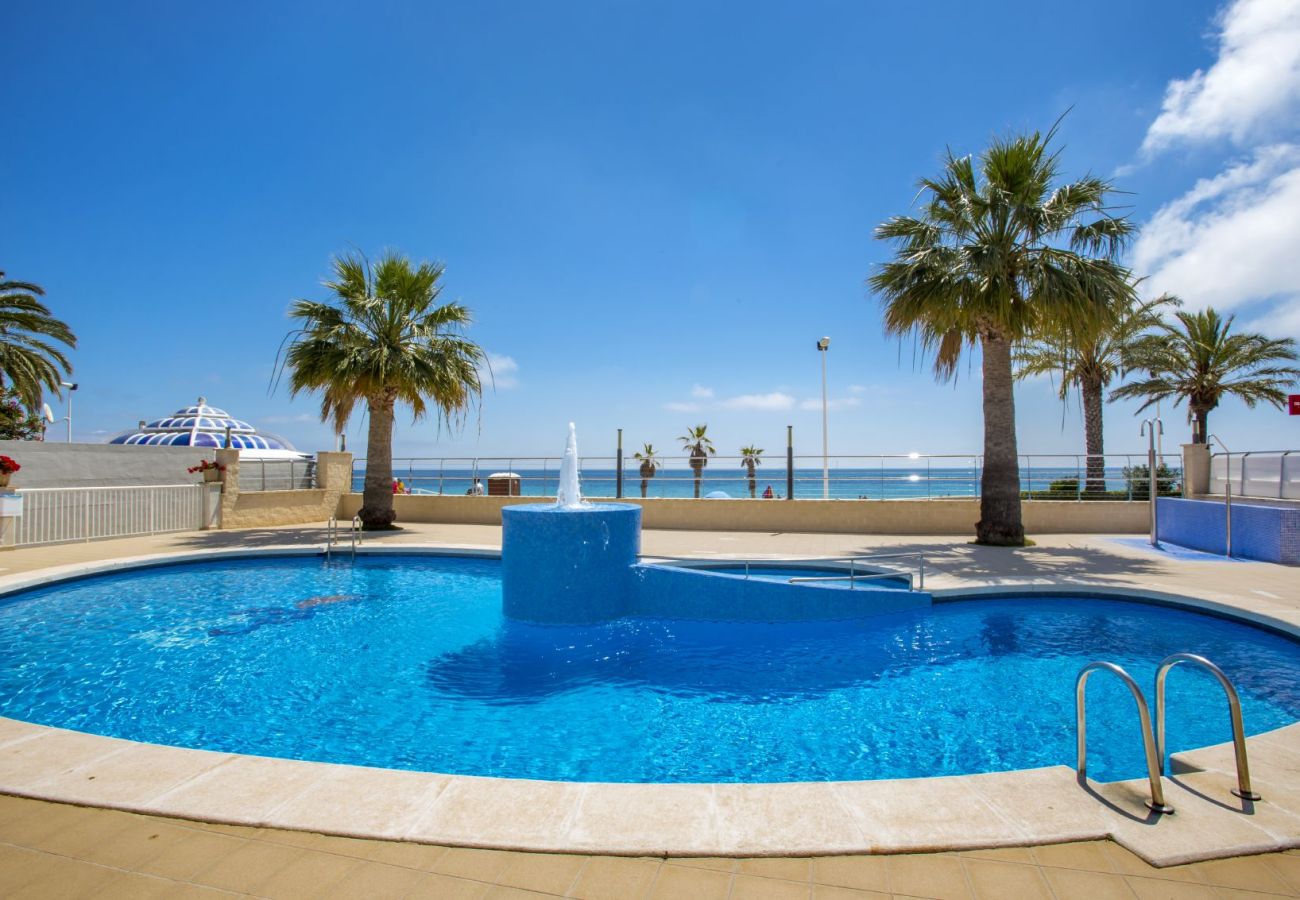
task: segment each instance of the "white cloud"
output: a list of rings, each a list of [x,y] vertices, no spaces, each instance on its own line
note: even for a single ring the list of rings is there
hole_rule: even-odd
[[[791,409],[795,404],[795,398],[788,394],[778,391],[765,394],[749,394],[736,396],[723,401],[722,406],[727,409],[738,410],[775,411]]]
[[[858,395],[839,398],[829,398],[827,402],[827,408],[832,411],[855,407],[861,405],[861,399]],[[800,402],[800,408],[804,410],[820,410],[822,406],[821,398],[808,398]]]
[[[298,424],[319,421],[319,417],[306,413],[292,415],[273,415],[261,417],[257,420],[261,423],[273,425],[292,424]]]
[[[692,386],[691,396],[698,399],[712,399],[714,396],[714,390],[697,384]]]
[[[868,390],[867,386],[856,384],[851,384],[848,389],[851,394],[857,395],[866,393]]]
[[[668,411],[677,412],[696,412],[701,410],[701,404],[689,402],[671,402],[663,404],[663,408]]]
[[[1206,70],[1196,70],[1189,77],[1168,82],[1161,112],[1149,128],[1142,149],[1149,156],[1178,143],[1204,141],[1227,138],[1241,145],[1260,137],[1277,136],[1279,128],[1288,128],[1300,112],[1300,0],[1234,0],[1217,19],[1219,44],[1217,60]]]
[[[1252,159],[1231,164],[1218,175],[1198,181],[1187,193],[1162,207],[1143,228],[1133,250],[1134,269],[1150,275],[1143,288],[1151,293],[1174,292],[1193,309],[1211,305],[1226,311],[1255,301],[1281,301],[1268,331],[1278,333],[1278,320],[1300,321],[1300,145],[1280,144],[1257,149]]]
[[[509,389],[517,387],[519,383],[517,375],[519,370],[518,363],[510,356],[489,352],[487,354],[487,365],[481,372],[481,377],[485,384],[494,385],[496,389]]]

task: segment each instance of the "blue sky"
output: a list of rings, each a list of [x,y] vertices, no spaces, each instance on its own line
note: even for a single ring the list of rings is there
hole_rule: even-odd
[[[615,427],[667,450],[687,425],[705,421],[723,453],[752,441],[778,453],[791,423],[801,452],[820,453],[819,335],[831,335],[832,453],[969,452],[981,447],[977,359],[955,385],[937,385],[910,347],[886,338],[864,279],[887,252],[870,234],[881,219],[910,208],[917,178],[935,172],[945,147],[975,153],[995,132],[1045,127],[1071,106],[1063,131],[1067,172],[1115,174],[1147,231],[1132,253],[1154,289],[1177,289],[1192,306],[1212,303],[1279,337],[1300,332],[1300,153],[1300,0],[1173,1],[1169,2],[663,3],[258,4],[10,3],[0,15],[8,49],[0,60],[0,104],[10,136],[0,154],[0,269],[46,286],[51,307],[78,332],[76,438],[93,441],[203,396],[312,450],[330,444],[313,399],[267,389],[292,298],[319,297],[331,254],[355,247],[373,255],[388,247],[446,263],[445,293],[475,310],[474,337],[497,358],[498,386],[461,434],[399,420],[398,455],[559,454],[567,420],[577,420],[584,454],[612,451]],[[1078,405],[1064,411],[1045,380],[1018,389],[1022,452],[1074,452],[1081,448]],[[1210,424],[1234,449],[1296,447],[1300,420],[1229,401]],[[1108,449],[1140,447],[1132,406],[1107,408]],[[1165,415],[1171,444],[1188,437],[1182,413]],[[364,446],[360,422],[348,442]]]

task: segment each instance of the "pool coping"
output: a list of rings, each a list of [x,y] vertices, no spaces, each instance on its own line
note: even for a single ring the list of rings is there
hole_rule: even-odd
[[[229,824],[304,830],[343,836],[514,850],[632,855],[717,856],[798,856],[972,849],[1112,838],[1156,866],[1300,847],[1300,749],[1300,722],[1248,738],[1254,784],[1264,801],[1242,801],[1227,792],[1236,783],[1230,743],[1177,754],[1163,784],[1176,816],[1155,816],[1145,809],[1146,780],[1081,784],[1069,766],[970,775],[873,781],[758,784],[642,784],[558,782],[427,773],[242,755],[137,742],[0,718],[0,792],[54,801]],[[1056,582],[947,587],[931,591],[937,599],[1053,592],[1169,603],[1243,620],[1300,638],[1300,623],[1244,609],[1228,602],[1152,589]],[[126,569],[215,559],[321,555],[321,546],[299,544],[151,554],[53,567],[0,579],[2,594],[53,582]],[[407,544],[358,550],[364,555],[451,555],[499,558],[499,548],[476,545]]]

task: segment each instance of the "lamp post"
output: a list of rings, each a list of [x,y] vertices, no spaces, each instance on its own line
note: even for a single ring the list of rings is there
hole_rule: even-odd
[[[822,381],[822,411],[823,453],[823,499],[829,499],[828,435],[827,365],[827,354],[830,343],[830,338],[824,335],[817,343],[817,348],[821,357]]]
[[[72,443],[72,424],[73,402],[73,394],[78,388],[78,383],[61,382],[59,386],[69,388],[67,402],[67,416],[65,417],[67,422],[67,442]]]

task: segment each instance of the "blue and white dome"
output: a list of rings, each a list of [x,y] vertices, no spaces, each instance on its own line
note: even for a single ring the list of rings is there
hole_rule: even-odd
[[[250,423],[232,417],[224,410],[207,405],[205,398],[199,397],[196,404],[176,411],[168,416],[148,422],[142,422],[138,429],[118,435],[108,442],[112,444],[166,446],[187,446],[219,449],[227,447],[249,452],[249,456],[302,456],[293,445],[281,437],[259,433]]]

